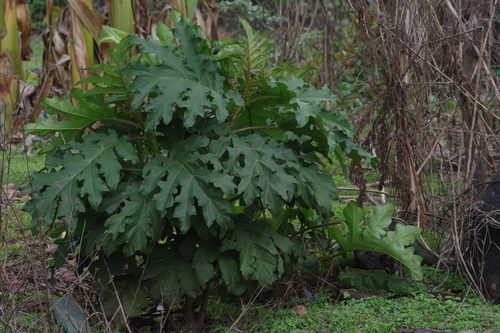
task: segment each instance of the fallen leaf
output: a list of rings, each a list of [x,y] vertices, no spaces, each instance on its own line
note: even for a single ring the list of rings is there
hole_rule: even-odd
[[[297,305],[293,307],[292,310],[296,312],[300,318],[305,318],[305,315],[308,314],[307,308],[305,306],[301,305]]]

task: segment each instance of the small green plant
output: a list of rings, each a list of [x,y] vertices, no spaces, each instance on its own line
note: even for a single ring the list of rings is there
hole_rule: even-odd
[[[326,88],[317,90],[299,78],[305,69],[293,71],[289,62],[277,68],[268,68],[269,39],[260,37],[245,21],[240,21],[248,36],[239,40],[225,40],[219,43],[205,39],[198,28],[175,15],[178,27],[172,31],[160,24],[157,30],[159,41],[128,36],[114,50],[110,50],[111,63],[94,66],[93,70],[103,72],[80,81],[93,84],[94,88],[87,91],[72,89],[71,96],[76,106],[68,98],[43,100],[43,104],[54,114],[71,116],[71,120],[50,118],[26,127],[27,131],[41,135],[59,133],[43,151],[48,154],[44,168],[33,176],[31,198],[24,209],[32,213],[32,228],[35,233],[48,229],[57,240],[56,266],[63,263],[68,252],[78,252],[79,267],[89,267],[106,292],[102,293],[103,309],[119,325],[126,325],[127,317],[140,314],[149,299],[156,303],[175,304],[185,295],[183,316],[191,327],[199,329],[203,325],[212,278],[220,277],[229,293],[239,295],[252,292],[258,286],[270,285],[295,264],[304,262],[308,256],[300,237],[292,237],[298,228],[315,227],[315,222],[302,217],[300,211],[310,211],[328,222],[332,215],[332,201],[338,193],[330,176],[322,172],[323,164],[319,157],[335,156],[345,170],[347,161],[376,163],[361,147],[353,143],[354,131],[343,113],[325,110],[324,101],[335,104],[338,99]],[[192,299],[197,298],[203,289],[199,315],[195,319]],[[86,129],[98,120],[104,126],[85,135]],[[138,45],[140,53],[129,58],[129,50]],[[173,328],[180,328],[171,314],[169,322]]]
[[[414,254],[414,247],[407,247],[419,236],[421,229],[415,226],[410,226],[397,224],[394,231],[387,231],[387,229],[392,222],[392,217],[394,210],[394,204],[387,204],[383,206],[374,207],[372,215],[366,216],[363,210],[352,200],[344,209],[343,214],[345,219],[344,223],[329,229],[330,236],[338,242],[344,251],[364,250],[368,250],[380,252],[388,254],[402,263],[412,277],[418,280],[422,279],[423,275],[420,264],[423,259],[419,256]]]

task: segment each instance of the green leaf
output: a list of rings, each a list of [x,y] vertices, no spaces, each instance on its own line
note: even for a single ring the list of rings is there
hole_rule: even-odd
[[[420,235],[421,229],[415,226],[397,224],[394,231],[388,231],[384,230],[391,224],[391,219],[394,209],[394,204],[387,204],[383,206],[375,207],[374,212],[371,216],[367,218],[366,224],[361,225],[365,220],[363,210],[357,206],[355,202],[351,201],[344,210],[345,224],[349,230],[345,230],[341,227],[333,227],[329,229],[330,236],[336,240],[342,247],[344,251],[365,250],[376,251],[388,254],[402,263],[408,270],[410,275],[413,279],[420,280],[424,277],[420,265],[422,257],[414,254],[414,247],[407,247]]]
[[[327,111],[322,111],[319,115],[321,118],[325,128],[330,131],[336,130],[341,132],[350,140],[354,138],[355,134],[355,130],[352,126],[347,119],[347,116],[345,112],[340,112],[332,110]]]
[[[376,208],[370,217],[369,222],[366,227],[366,231],[373,236],[377,238],[381,238],[386,235],[386,228],[388,228],[392,221],[391,218],[394,212],[394,203],[390,203],[385,205],[376,207]]]
[[[374,167],[376,167],[380,159],[371,155],[364,149],[360,146],[352,141],[353,140],[343,133],[338,131],[334,131],[331,136],[334,136],[334,140],[338,143],[338,153],[336,150],[337,158],[341,163],[344,169],[346,169],[346,166],[344,162],[345,155],[356,162],[361,162],[361,159],[365,159],[366,163]]]
[[[197,281],[195,271],[187,261],[180,256],[174,250],[165,248],[165,246],[157,246],[151,256],[145,269],[143,277],[152,297],[156,301],[161,301],[167,304],[178,301],[182,291],[192,298],[196,298],[197,292],[201,286]]]
[[[328,102],[335,105],[339,99],[327,89],[317,90],[298,78],[294,78],[284,81],[274,77],[260,77],[259,83],[262,88],[259,92],[253,93],[246,102],[246,110],[238,120],[237,127],[242,128],[251,128],[255,126],[267,127],[271,124],[276,126],[276,130],[267,130],[266,133],[282,141],[286,132],[292,132],[302,139],[309,148],[326,154],[335,152],[338,147],[338,136],[333,131],[341,132],[352,145],[352,154],[356,159],[359,155],[354,155],[358,146],[351,141],[356,132],[348,121],[345,113],[332,110],[326,111],[324,104]],[[340,149],[339,162],[345,164],[343,153]],[[364,158],[371,157],[361,150],[364,154],[359,156]]]
[[[197,27],[188,24],[183,18],[178,24],[177,28],[173,30],[174,36],[180,40],[181,45],[172,45],[162,46],[152,39],[143,40],[137,37],[133,38],[132,42],[140,45],[141,53],[152,54],[162,63],[158,65],[148,65],[143,62],[131,62],[124,71],[128,75],[135,75],[136,77],[128,89],[136,93],[133,100],[132,107],[136,109],[143,104],[145,98],[151,93],[156,93],[143,108],[151,111],[146,120],[146,131],[152,131],[162,120],[165,124],[169,124],[176,109],[181,108],[183,112],[182,118],[184,122],[184,126],[188,128],[193,126],[198,117],[204,117],[207,111],[214,111],[219,122],[223,122],[229,114],[226,106],[228,102],[224,94],[223,84],[224,78],[217,73],[218,66],[216,62],[210,59],[209,54],[201,54],[197,50],[205,39]]]
[[[214,262],[221,256],[218,250],[218,243],[211,241],[205,241],[200,243],[195,252],[193,258],[192,263],[198,283],[203,286],[211,279],[212,279],[215,274]]]
[[[238,194],[241,194],[246,204],[250,205],[255,199],[259,197],[265,207],[267,207],[274,213],[279,213],[282,209],[283,201],[288,202],[294,196],[297,180],[286,172],[287,164],[294,164],[295,155],[285,155],[287,149],[280,143],[272,139],[256,134],[254,134],[243,137],[232,136],[232,147],[228,147],[229,157],[225,164],[225,168],[234,173],[240,178],[237,190]]]
[[[138,189],[138,184],[134,184],[137,191],[136,193],[132,192],[128,196],[119,212],[112,215],[106,220],[105,225],[108,229],[108,233],[111,237],[110,242],[103,245],[104,254],[109,256],[115,249],[118,245],[123,244],[123,254],[128,257],[138,253],[147,253],[150,244],[158,240],[166,224],[166,223],[160,216],[157,211],[151,195],[140,195]]]
[[[240,221],[235,226],[235,230],[230,232],[220,250],[222,252],[233,250],[239,251],[240,268],[242,276],[245,280],[257,280],[263,285],[274,282],[284,273],[283,264],[281,253],[289,253],[292,248],[292,243],[286,238],[277,233],[264,222],[260,221],[246,221],[240,217]],[[233,276],[232,281],[236,280]]]
[[[82,144],[73,142],[63,147],[58,154],[47,157],[45,169],[34,174],[32,183],[33,189],[33,209],[37,208],[33,220],[34,226],[42,223],[50,225],[60,218],[71,220],[74,215],[85,210],[82,200],[86,197],[93,208],[97,209],[102,200],[103,192],[115,189],[118,183],[122,166],[119,158],[136,159],[137,157],[131,144],[127,142],[127,138],[123,136],[119,138],[115,132],[110,130],[108,134],[92,132],[85,136]]]
[[[337,104],[339,101],[337,97],[331,93],[331,91],[325,87],[320,90],[314,89],[302,80],[297,78],[294,78],[287,81],[286,84],[291,90],[296,92],[296,96],[290,100],[290,103],[294,103],[298,104],[298,107],[296,115],[297,123],[299,128],[305,126],[308,122],[310,117],[314,117],[323,116],[324,104],[327,101],[333,104]],[[344,117],[344,128],[349,134],[354,133],[354,130]],[[331,111],[324,111],[324,113],[333,114],[337,112]],[[337,127],[339,123],[333,122]]]
[[[24,129],[27,133],[42,136],[49,134],[59,133],[65,142],[69,142],[73,138],[80,138],[86,128],[92,125],[97,121],[105,117],[111,117],[114,111],[102,104],[96,104],[88,102],[83,103],[82,95],[82,91],[74,88],[71,92],[72,97],[79,102],[75,107],[66,95],[60,101],[58,97],[50,99],[43,99],[41,104],[50,109],[52,114],[59,114],[65,116],[70,116],[71,120],[62,117],[60,121],[56,121],[51,117],[47,119],[41,119],[35,124],[26,124]]]
[[[104,25],[103,25],[101,29],[98,44],[105,43],[115,43],[117,44],[123,39],[129,35],[127,32],[120,30],[110,26]]]
[[[51,308],[54,312],[56,316],[57,322],[66,329],[68,333],[91,333],[91,329],[85,314],[80,306],[74,300],[74,299],[67,295],[64,295],[61,299],[52,302],[52,306]]]
[[[146,291],[137,280],[130,276],[116,276],[108,287],[108,290],[103,293],[101,297],[101,301],[103,306],[103,310],[107,318],[114,318],[114,323],[120,327],[124,325],[130,317],[136,317],[140,315],[142,309],[146,304],[148,295]]]
[[[239,18],[239,22],[243,27],[247,35],[248,36],[241,39],[240,45],[243,49],[243,56],[238,60],[246,73],[255,73],[262,74],[265,70],[265,63],[270,60],[269,53],[273,46],[273,45],[270,41],[270,37],[261,38],[259,33],[254,31],[245,19]],[[247,82],[248,85],[251,82]]]
[[[241,295],[246,289],[246,284],[241,273],[240,268],[236,259],[234,259],[231,255],[222,253],[218,261],[222,276],[222,278],[226,285],[229,293],[235,295]]]
[[[332,202],[333,200],[338,198],[338,191],[335,184],[330,176],[322,173],[316,165],[312,165],[307,167],[302,167],[294,174],[298,180],[296,187],[296,196],[302,198],[307,205],[307,206],[312,207],[321,214],[326,215],[331,212]]]
[[[83,144],[79,144],[74,142],[67,146],[71,149],[79,150],[79,155],[83,159],[77,159],[72,163],[65,162],[63,167],[71,169],[76,175],[76,179],[82,182],[81,189],[81,197],[87,195],[91,206],[96,209],[102,201],[102,192],[115,189],[119,181],[120,173],[122,167],[117,157],[119,156],[125,159],[134,160],[138,158],[134,149],[131,144],[127,142],[126,137],[122,137],[118,138],[117,133],[111,130],[107,134],[101,133],[91,133],[83,138]]]
[[[171,30],[161,21],[159,21],[156,28],[156,32],[157,36],[162,44],[163,45],[168,45],[173,43],[175,39],[173,34]]]
[[[224,195],[234,194],[235,185],[232,178],[216,169],[210,170],[206,162],[216,162],[216,157],[211,154],[201,155],[197,150],[210,144],[208,138],[196,135],[173,146],[172,150],[166,155],[159,155],[146,166],[143,173],[144,181],[143,189],[145,193],[150,192],[157,187],[161,190],[154,196],[154,200],[157,204],[157,209],[164,216],[168,208],[174,207],[173,216],[179,220],[181,233],[187,232],[191,226],[191,216],[197,215],[197,207],[201,208],[204,221],[209,228],[215,221],[223,230],[232,228],[231,216],[233,215],[233,208],[229,201],[224,199]]]

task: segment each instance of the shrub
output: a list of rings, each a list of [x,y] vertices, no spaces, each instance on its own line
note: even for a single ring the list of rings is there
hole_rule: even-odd
[[[267,285],[279,278],[293,265],[304,261],[308,254],[300,237],[291,237],[298,226],[309,227],[316,225],[300,212],[311,212],[325,220],[331,219],[331,204],[338,194],[332,178],[322,172],[322,160],[334,155],[345,168],[348,160],[373,162],[371,156],[353,142],[354,131],[343,113],[328,109],[338,101],[327,89],[317,90],[299,78],[306,70],[292,70],[290,62],[276,68],[268,68],[269,39],[260,37],[242,20],[247,37],[237,40],[210,41],[203,37],[198,28],[177,17],[177,28],[171,31],[161,24],[157,29],[159,41],[128,36],[110,54],[111,62],[91,67],[96,73],[80,82],[93,84],[93,88],[85,92],[76,88],[71,91],[71,99],[46,99],[43,103],[52,113],[70,117],[56,122],[52,117],[26,127],[27,131],[41,135],[60,133],[44,151],[48,154],[44,168],[33,176],[31,199],[24,208],[33,214],[32,227],[34,231],[49,230],[59,246],[54,263],[63,264],[67,253],[79,251],[79,267],[89,267],[103,288],[113,291],[102,295],[106,313],[112,316],[121,305],[123,314],[138,315],[149,297],[155,302],[176,303],[185,294],[186,317],[192,327],[201,327],[211,279],[221,278],[228,292],[237,295],[250,292],[259,285]],[[197,297],[200,290],[204,290],[199,319],[193,317],[190,300]],[[101,127],[86,134],[86,129],[97,121],[101,122]],[[129,51],[137,45],[140,52],[130,58]]]

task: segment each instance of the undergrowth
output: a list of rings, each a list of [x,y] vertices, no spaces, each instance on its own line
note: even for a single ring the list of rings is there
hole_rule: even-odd
[[[424,279],[420,282],[412,282],[408,285],[407,292],[396,294],[387,293],[382,295],[360,299],[344,299],[345,292],[336,293],[325,289],[319,299],[314,302],[309,302],[304,298],[293,298],[285,302],[283,298],[255,304],[232,302],[215,298],[210,301],[211,324],[207,328],[207,332],[226,332],[232,328],[246,332],[311,332],[380,333],[396,332],[402,328],[464,331],[466,330],[500,332],[500,307],[491,303],[485,304],[466,284],[460,275],[442,268],[424,267]],[[302,319],[290,308],[297,304],[305,304],[309,313]],[[446,291],[453,291],[457,293],[446,296]],[[433,292],[434,288],[442,293]]]
[[[396,299],[386,299],[379,297],[372,297],[360,300],[352,300],[335,303],[335,300],[327,298],[309,307],[307,318],[301,319],[289,309],[278,309],[262,323],[256,332],[359,332],[367,333],[376,332],[396,332],[401,328],[422,328],[461,330],[473,330],[480,331],[486,328],[497,332],[500,328],[497,323],[500,318],[500,312],[498,308],[493,309],[482,304],[477,298],[467,299],[463,302],[459,300],[450,298],[442,299],[426,294],[420,294],[413,297],[407,297]]]

